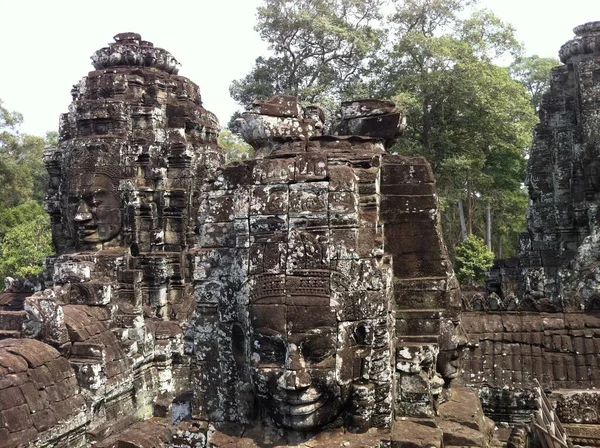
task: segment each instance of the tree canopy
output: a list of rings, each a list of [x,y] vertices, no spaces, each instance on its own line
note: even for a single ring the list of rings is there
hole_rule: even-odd
[[[234,134],[230,129],[224,127],[219,134],[218,139],[218,143],[221,150],[225,157],[225,163],[247,159],[251,157],[253,153],[254,149],[238,135]]]
[[[483,240],[475,235],[470,235],[456,248],[455,263],[457,277],[460,283],[468,285],[483,284],[485,279],[485,273],[493,264],[494,254],[487,249]]]
[[[375,97],[394,100],[407,114],[407,130],[392,151],[401,154],[426,156],[434,169],[443,210],[444,235],[451,251],[468,235],[477,234],[484,237],[497,254],[512,255],[516,249],[516,234],[524,229],[524,219],[514,219],[511,210],[525,211],[527,199],[522,186],[539,97],[548,86],[549,67],[555,63],[543,58],[525,57],[511,25],[503,22],[490,11],[476,9],[476,1],[452,0],[264,0],[258,11],[257,31],[269,45],[271,54],[257,58],[255,67],[243,79],[232,82],[231,95],[243,106],[249,106],[255,98],[267,98],[277,93],[296,95],[305,103],[319,102],[329,110],[339,101],[360,97]],[[513,204],[510,211],[504,206],[507,202]]]
[[[555,58],[544,58],[534,54],[533,56],[517,58],[510,66],[511,74],[514,79],[522,83],[527,90],[531,98],[532,106],[537,110],[539,110],[544,93],[547,92],[550,86],[550,70],[554,67],[560,65],[560,61]]]
[[[359,94],[363,78],[368,74],[369,64],[381,44],[382,30],[377,27],[383,0],[266,0],[258,9],[256,30],[269,45],[274,55],[256,58],[254,69],[245,77],[232,83],[230,89],[232,97],[242,105],[249,106],[256,98],[268,98],[278,92],[298,96],[302,101],[325,103],[332,100]]]
[[[7,111],[0,99],[0,182],[3,186],[4,194],[0,196],[0,279],[9,276],[15,277],[38,274],[42,269],[44,259],[52,253],[50,226],[50,219],[41,205],[48,180],[47,172],[43,163],[44,147],[48,144],[56,143],[56,134],[50,133],[44,138],[21,133],[19,128],[24,118],[20,113]]]

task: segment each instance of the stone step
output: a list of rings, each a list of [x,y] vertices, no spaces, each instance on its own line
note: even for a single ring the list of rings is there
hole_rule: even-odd
[[[403,278],[399,278],[394,280],[399,284],[410,284],[411,286],[415,284],[424,284],[432,282],[440,281],[444,281],[448,280],[448,276],[431,276],[429,277],[425,277]]]
[[[402,317],[405,315],[409,318],[413,318],[410,316],[414,315],[418,318],[423,316],[441,316],[446,310],[442,308],[431,308],[427,309],[419,308],[409,308],[403,309],[396,310],[396,317]]]
[[[402,346],[406,345],[407,346],[430,345],[437,344],[439,335],[435,334],[425,334],[421,335],[398,335],[398,345]]]
[[[25,311],[14,311],[0,310],[0,330],[12,330],[20,332],[22,323],[26,315]]]
[[[391,430],[392,432],[393,447],[438,447],[443,446],[443,432],[432,419],[412,418],[402,418],[397,419]]]
[[[399,341],[398,344],[399,347],[415,347],[432,346],[436,346],[437,344],[437,338],[434,342],[433,337],[428,341],[415,341],[411,340],[407,341]]]
[[[442,277],[438,276],[436,277],[421,277],[406,279],[394,278],[394,308],[399,311],[414,309],[444,309],[451,297],[450,285],[448,277],[444,276]]]
[[[459,386],[452,386],[451,399],[441,404],[440,404],[436,418],[437,425],[444,431],[444,446],[468,446],[489,447],[494,437],[494,429],[495,425],[493,421],[484,415],[478,391],[477,390]]]
[[[20,331],[12,330],[0,330],[0,340],[4,339],[13,338],[19,338],[21,337],[21,333]]]

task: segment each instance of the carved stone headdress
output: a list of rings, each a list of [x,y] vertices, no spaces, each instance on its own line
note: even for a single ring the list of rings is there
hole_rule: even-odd
[[[74,149],[64,161],[63,171],[66,175],[67,183],[70,183],[74,176],[81,174],[102,174],[106,176],[110,179],[115,191],[118,189],[119,181],[124,177],[124,171],[121,165],[119,156],[106,149],[91,148]]]

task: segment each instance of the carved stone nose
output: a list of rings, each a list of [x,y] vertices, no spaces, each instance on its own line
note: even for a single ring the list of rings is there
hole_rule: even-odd
[[[308,388],[311,384],[311,380],[310,376],[307,371],[303,371],[285,370],[282,374],[277,381],[278,386],[282,389],[289,390],[297,390],[304,389]]]
[[[285,367],[289,370],[302,370],[306,368],[305,362],[301,352],[299,348],[296,344],[290,343],[288,346],[286,356],[286,362]]]
[[[92,215],[88,206],[84,201],[80,201],[80,202],[76,211],[74,218],[75,221],[80,222],[88,221],[92,219]]]
[[[310,375],[306,370],[305,362],[300,350],[295,344],[289,344],[286,356],[286,362],[284,367],[284,371],[277,381],[279,387],[288,390],[296,390],[309,387],[311,383],[311,379]]]

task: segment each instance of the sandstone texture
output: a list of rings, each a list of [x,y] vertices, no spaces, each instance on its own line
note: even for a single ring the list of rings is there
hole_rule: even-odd
[[[318,106],[302,106],[296,98],[283,95],[257,101],[237,123],[241,135],[256,149],[256,159],[224,165],[216,142],[219,126],[214,115],[203,107],[198,86],[178,74],[179,65],[172,55],[133,33],[122,33],[91,57],[95,68],[72,89],[73,102],[60,121],[59,145],[44,154],[50,177],[46,206],[50,215],[56,255],[47,259],[47,268],[38,284],[15,280],[0,297],[0,447],[103,447],[107,448],[319,446],[370,447],[490,446],[493,437],[475,392],[454,386],[460,374],[460,356],[468,341],[461,324],[460,291],[440,232],[433,172],[425,158],[393,156],[386,150],[402,133],[405,118],[392,102],[370,99],[348,101],[341,105],[341,119],[330,136],[325,133],[326,116]]]

